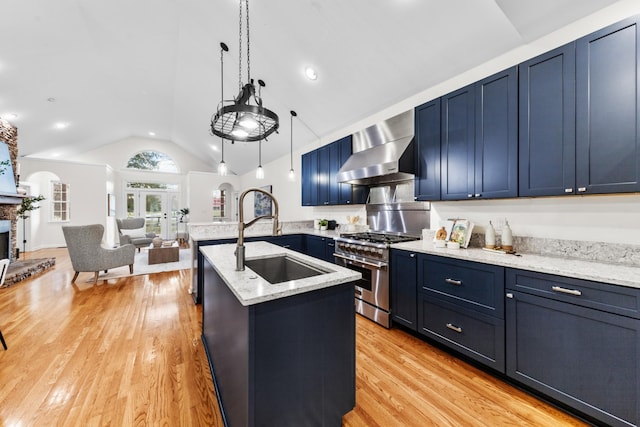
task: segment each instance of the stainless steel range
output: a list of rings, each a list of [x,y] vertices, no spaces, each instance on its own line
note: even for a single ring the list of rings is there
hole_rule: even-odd
[[[376,225],[383,228],[374,231],[361,233],[346,233],[335,239],[336,243],[336,250],[334,254],[336,263],[344,267],[360,272],[363,276],[355,285],[355,303],[357,312],[387,328],[390,328],[390,289],[389,274],[390,244],[420,239],[421,228],[429,228],[429,203],[405,203],[403,204],[367,205],[367,219],[369,226]]]

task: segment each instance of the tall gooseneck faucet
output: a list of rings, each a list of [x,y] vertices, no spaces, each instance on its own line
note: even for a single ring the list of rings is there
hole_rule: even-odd
[[[249,188],[240,195],[239,202],[239,222],[238,226],[239,232],[236,251],[235,250],[236,260],[236,271],[243,271],[245,268],[244,263],[245,259],[244,230],[252,225],[256,222],[261,219],[273,218],[273,236],[280,234],[281,230],[279,226],[278,215],[279,208],[278,203],[274,196],[270,193],[259,188]],[[258,192],[263,194],[271,199],[273,204],[273,215],[262,215],[255,218],[245,224],[244,221],[243,202],[246,195],[251,192]]]

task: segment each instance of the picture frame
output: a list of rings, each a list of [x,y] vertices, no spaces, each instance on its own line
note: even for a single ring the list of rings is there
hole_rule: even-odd
[[[272,216],[272,202],[270,198],[259,192],[254,192],[254,217],[265,216]],[[259,188],[272,194],[272,185],[267,185]]]

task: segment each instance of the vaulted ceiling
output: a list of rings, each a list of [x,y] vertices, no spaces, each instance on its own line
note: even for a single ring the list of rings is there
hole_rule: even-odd
[[[220,139],[210,135],[209,123],[221,98],[220,42],[225,42],[231,50],[225,55],[224,86],[225,98],[232,98],[238,91],[239,0],[121,0],[99,1],[75,0],[1,0],[2,14],[0,61],[0,114],[19,128],[20,155],[67,158],[130,136],[150,137],[171,141],[215,167],[221,155],[211,147],[220,147]],[[251,77],[267,82],[262,94],[265,106],[280,115],[280,131],[263,144],[263,164],[289,153],[291,109],[299,115],[294,124],[294,150],[367,117],[484,62],[538,38],[617,1],[611,0],[272,0],[249,1],[251,40]],[[257,143],[237,143],[225,149],[225,159],[231,170],[243,174],[257,165]],[[316,67],[318,80],[310,82],[303,73],[305,66]],[[246,53],[242,59],[244,83],[246,79]],[[55,129],[57,122],[67,123],[66,129]]]

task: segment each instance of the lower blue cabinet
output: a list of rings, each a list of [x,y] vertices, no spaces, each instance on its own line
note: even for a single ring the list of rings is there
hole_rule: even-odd
[[[636,289],[511,269],[507,269],[506,309],[507,321],[506,333],[507,375],[512,378],[607,425],[622,426],[638,425],[640,418],[640,322],[638,316],[640,290]]]

